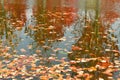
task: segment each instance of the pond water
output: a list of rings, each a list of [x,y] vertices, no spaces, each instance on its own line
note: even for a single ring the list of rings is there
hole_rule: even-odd
[[[33,80],[37,80],[42,79],[40,80],[66,79],[71,80],[78,79],[87,80],[91,79],[94,80],[98,79],[105,80],[115,80],[119,79],[120,75],[120,35],[119,37],[120,31],[120,9],[119,11],[120,1],[115,0],[117,2],[106,0],[77,0],[79,1],[73,0],[8,0],[10,1],[5,0],[1,0],[0,5],[0,79],[8,79],[6,80],[16,79],[20,80],[24,79]]]

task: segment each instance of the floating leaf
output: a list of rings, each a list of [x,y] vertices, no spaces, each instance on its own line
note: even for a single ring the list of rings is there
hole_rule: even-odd
[[[72,61],[74,60],[70,61],[70,64],[76,64],[76,61]]]
[[[53,57],[49,57],[48,60],[55,60],[55,58]]]
[[[47,28],[50,29],[54,29],[56,27],[51,25]]]
[[[80,50],[81,50],[83,49],[78,46],[74,46],[73,44],[72,49],[73,51]]]
[[[109,68],[107,70],[102,73],[106,74],[110,76],[112,76],[113,69]]]
[[[36,53],[41,53],[41,50],[36,50]]]
[[[32,45],[28,45],[28,49],[32,49]]]
[[[26,53],[26,50],[24,49],[20,49],[21,52]]]
[[[108,51],[112,51],[109,49],[105,49],[105,51],[110,52]]]
[[[57,40],[61,41],[66,41],[66,39],[67,38],[63,37]]]

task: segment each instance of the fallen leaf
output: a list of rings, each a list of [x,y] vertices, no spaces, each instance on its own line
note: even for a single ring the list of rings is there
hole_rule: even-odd
[[[25,53],[27,51],[24,49],[20,49],[21,52]]]

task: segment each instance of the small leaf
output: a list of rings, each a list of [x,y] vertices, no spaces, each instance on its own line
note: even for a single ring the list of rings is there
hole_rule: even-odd
[[[24,49],[20,49],[21,52],[26,53],[26,50]]]

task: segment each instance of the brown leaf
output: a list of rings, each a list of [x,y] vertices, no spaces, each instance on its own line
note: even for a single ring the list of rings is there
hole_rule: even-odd
[[[83,49],[78,46],[74,46],[73,44],[72,49],[73,51],[80,50],[81,50]]]

